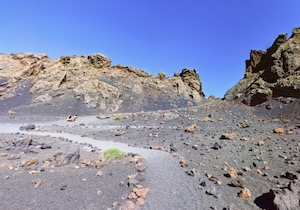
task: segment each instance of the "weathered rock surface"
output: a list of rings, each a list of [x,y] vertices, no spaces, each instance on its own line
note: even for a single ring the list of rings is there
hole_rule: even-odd
[[[61,166],[70,164],[71,163],[75,163],[79,161],[80,155],[80,149],[79,145],[78,145],[72,144],[74,145],[70,145],[64,154],[60,153],[59,153],[55,155],[54,156],[57,162],[57,166]]]
[[[18,88],[24,87],[23,82],[30,80],[30,85],[28,85],[28,93],[32,98],[30,106],[46,105],[53,106],[63,100],[68,102],[67,106],[78,105],[78,103],[88,108],[93,108],[102,112],[129,111],[153,110],[173,108],[199,104],[203,97],[202,88],[198,73],[193,69],[183,69],[181,74],[176,74],[171,78],[167,78],[164,73],[159,73],[158,76],[153,76],[142,70],[131,67],[120,65],[111,66],[111,60],[107,57],[101,54],[95,54],[87,56],[64,56],[55,60],[50,59],[46,55],[28,54],[0,54],[0,100],[4,100],[13,98],[19,95],[27,95],[23,93],[18,93]]]
[[[35,125],[33,124],[27,124],[29,125],[22,126],[21,125],[20,130],[24,131],[23,130],[27,131],[34,130],[35,129]]]
[[[248,105],[254,106],[262,103],[272,98],[283,97],[287,97],[300,98],[300,28],[295,28],[290,38],[287,39],[287,34],[282,34],[277,37],[272,46],[265,51],[252,50],[250,54],[250,59],[246,61],[246,71],[243,79],[239,81],[237,85],[228,90],[225,96],[225,100],[232,100],[237,99]]]
[[[273,202],[276,209],[281,210],[293,210],[300,209],[300,184],[299,180],[293,180],[295,181],[291,182],[286,186],[274,189],[271,189],[270,192],[274,197],[274,201]]]

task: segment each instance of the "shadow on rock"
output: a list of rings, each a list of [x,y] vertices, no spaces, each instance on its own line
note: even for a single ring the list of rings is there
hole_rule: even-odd
[[[275,210],[277,209],[274,204],[273,202],[275,197],[272,193],[268,192],[269,193],[264,193],[264,194],[256,198],[254,201],[255,204],[262,209],[269,210]]]

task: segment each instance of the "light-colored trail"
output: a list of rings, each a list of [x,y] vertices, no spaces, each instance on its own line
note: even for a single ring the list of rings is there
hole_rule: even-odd
[[[142,155],[145,160],[145,164],[147,168],[145,173],[146,179],[142,184],[150,189],[143,209],[156,210],[160,209],[165,210],[174,210],[178,209],[182,210],[205,209],[207,208],[204,196],[200,195],[203,193],[197,189],[197,180],[187,176],[179,164],[177,158],[173,157],[168,153],[160,151],[140,148],[132,147],[125,144],[109,141],[103,141],[77,135],[66,133],[42,132],[30,132],[20,131],[19,128],[24,124],[0,124],[0,133],[19,133],[31,135],[48,136],[59,138],[60,137],[66,138],[74,142],[90,144],[101,149],[106,149],[114,147],[126,152],[138,153],[138,154]]]

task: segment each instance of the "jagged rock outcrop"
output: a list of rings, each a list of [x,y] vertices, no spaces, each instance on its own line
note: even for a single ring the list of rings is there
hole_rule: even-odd
[[[227,91],[225,95],[225,100],[233,100],[237,99],[248,105],[254,106],[262,103],[272,98],[281,97],[289,97],[300,98],[300,28],[295,28],[290,38],[287,40],[287,34],[282,34],[277,37],[272,46],[265,51],[252,50],[250,54],[250,59],[246,61],[246,71],[243,79],[239,81],[239,83]]]
[[[20,53],[16,54],[0,54],[0,73],[2,77],[6,77],[10,78],[15,77],[19,77],[23,75],[21,74],[25,74],[30,75],[30,74],[34,75],[34,71],[35,73],[37,71],[36,75],[41,70],[45,68],[46,67],[43,65],[47,65],[50,61],[51,63],[51,59],[46,56],[48,55],[42,54],[23,53]]]
[[[30,80],[30,85],[28,88],[29,94],[32,98],[30,106],[35,106],[43,104],[50,107],[55,105],[61,101],[66,101],[66,106],[77,106],[79,102],[84,105],[89,109],[94,109],[103,112],[130,111],[153,110],[187,106],[199,104],[203,97],[202,88],[198,73],[193,69],[185,69],[179,74],[174,75],[174,77],[167,78],[164,73],[159,73],[158,76],[154,76],[142,70],[136,68],[120,65],[111,66],[111,60],[107,57],[101,54],[95,54],[87,56],[63,56],[57,60],[52,60],[45,55],[25,54],[0,54],[0,100],[6,100],[12,98],[17,97],[19,89],[23,87],[24,80]]]

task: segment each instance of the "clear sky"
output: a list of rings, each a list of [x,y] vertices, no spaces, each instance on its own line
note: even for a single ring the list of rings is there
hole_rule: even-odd
[[[143,69],[155,75],[159,72],[163,72],[172,77],[174,72],[180,72],[184,67],[196,69],[200,75],[204,92],[207,96],[212,95],[223,97],[226,91],[242,78],[245,70],[245,60],[249,58],[250,49],[259,49],[264,50],[271,45],[279,33],[290,33],[294,27],[300,27],[300,0],[200,0],[70,0],[51,0],[47,1],[35,0],[3,0],[0,4],[0,53],[30,52],[37,53],[45,53],[52,58],[57,58],[63,55],[85,55],[95,53],[101,53],[111,58],[113,64],[123,64]]]

